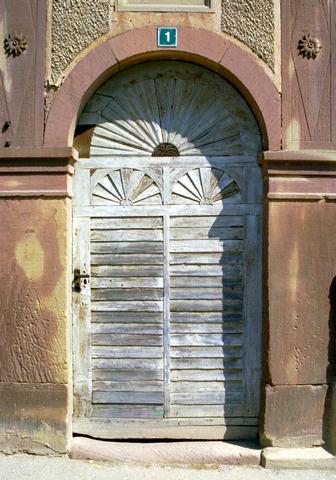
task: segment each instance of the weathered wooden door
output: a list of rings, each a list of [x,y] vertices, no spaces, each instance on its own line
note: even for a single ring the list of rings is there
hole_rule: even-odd
[[[74,247],[73,268],[79,276],[74,291],[74,432],[100,437],[115,438],[247,438],[256,435],[258,422],[261,337],[261,178],[256,156],[260,148],[260,136],[257,124],[246,102],[228,82],[203,68],[182,62],[164,61],[140,65],[115,76],[96,92],[82,114],[80,124],[93,128],[89,158],[82,158],[76,165],[74,208]]]

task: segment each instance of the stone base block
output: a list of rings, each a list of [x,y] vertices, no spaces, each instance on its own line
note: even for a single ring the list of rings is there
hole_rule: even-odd
[[[261,428],[260,441],[262,446],[269,447],[295,448],[321,446],[324,442],[324,428],[323,421],[324,417],[327,391],[327,385],[295,385],[273,386],[267,385],[265,391],[265,405],[264,416]]]
[[[267,448],[262,451],[261,458],[261,465],[266,468],[273,469],[298,469],[321,470],[334,470],[336,467],[336,458],[321,447],[314,448],[294,448],[290,449],[280,448]]]
[[[46,384],[39,384],[35,385],[10,383],[11,384],[0,384],[0,452],[8,454],[23,452],[44,455],[58,455],[67,452],[67,441],[69,437],[67,417],[68,390],[66,385]]]
[[[99,461],[109,461],[127,464],[183,465],[192,467],[210,465],[260,465],[260,450],[256,448],[228,443],[216,441],[206,442],[169,442],[147,443],[109,442],[82,437],[75,437],[72,442],[71,453],[71,457],[77,459],[89,459]]]

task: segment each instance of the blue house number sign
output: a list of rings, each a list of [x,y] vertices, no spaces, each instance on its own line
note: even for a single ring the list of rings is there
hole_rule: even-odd
[[[177,28],[167,27],[158,27],[157,34],[158,47],[177,47]]]

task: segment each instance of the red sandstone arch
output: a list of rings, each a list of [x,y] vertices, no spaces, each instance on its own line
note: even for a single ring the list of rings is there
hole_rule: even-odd
[[[251,106],[259,122],[264,140],[264,149],[279,150],[281,139],[281,114],[280,95],[272,81],[259,61],[251,54],[229,40],[209,31],[186,27],[179,27],[179,47],[175,49],[158,48],[156,44],[156,27],[147,27],[130,31],[104,40],[91,50],[73,66],[53,101],[46,123],[44,145],[49,146],[72,146],[74,130],[78,116],[88,100],[102,83],[119,70],[143,61],[157,59],[179,59],[193,62],[207,67],[217,72],[232,82],[242,93]]]

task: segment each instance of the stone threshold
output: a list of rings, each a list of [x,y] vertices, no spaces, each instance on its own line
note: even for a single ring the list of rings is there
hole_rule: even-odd
[[[201,441],[139,442],[107,441],[78,436],[73,438],[70,450],[70,458],[75,459],[102,461],[124,464],[179,466],[199,468],[215,467],[221,465],[241,465],[256,466],[260,465],[268,469],[331,470],[336,470],[336,457],[331,454],[321,447],[307,448],[277,448],[269,447],[261,450],[257,445],[249,442]]]
[[[73,437],[70,453],[70,457],[74,459],[86,459],[98,461],[106,461],[127,464],[137,464],[148,465],[152,464],[168,466],[203,467],[207,466],[230,465],[260,465],[261,451],[258,447],[249,442],[235,443],[231,443],[219,441],[189,441],[149,442],[145,443],[141,442],[122,442],[98,440],[86,437]]]

